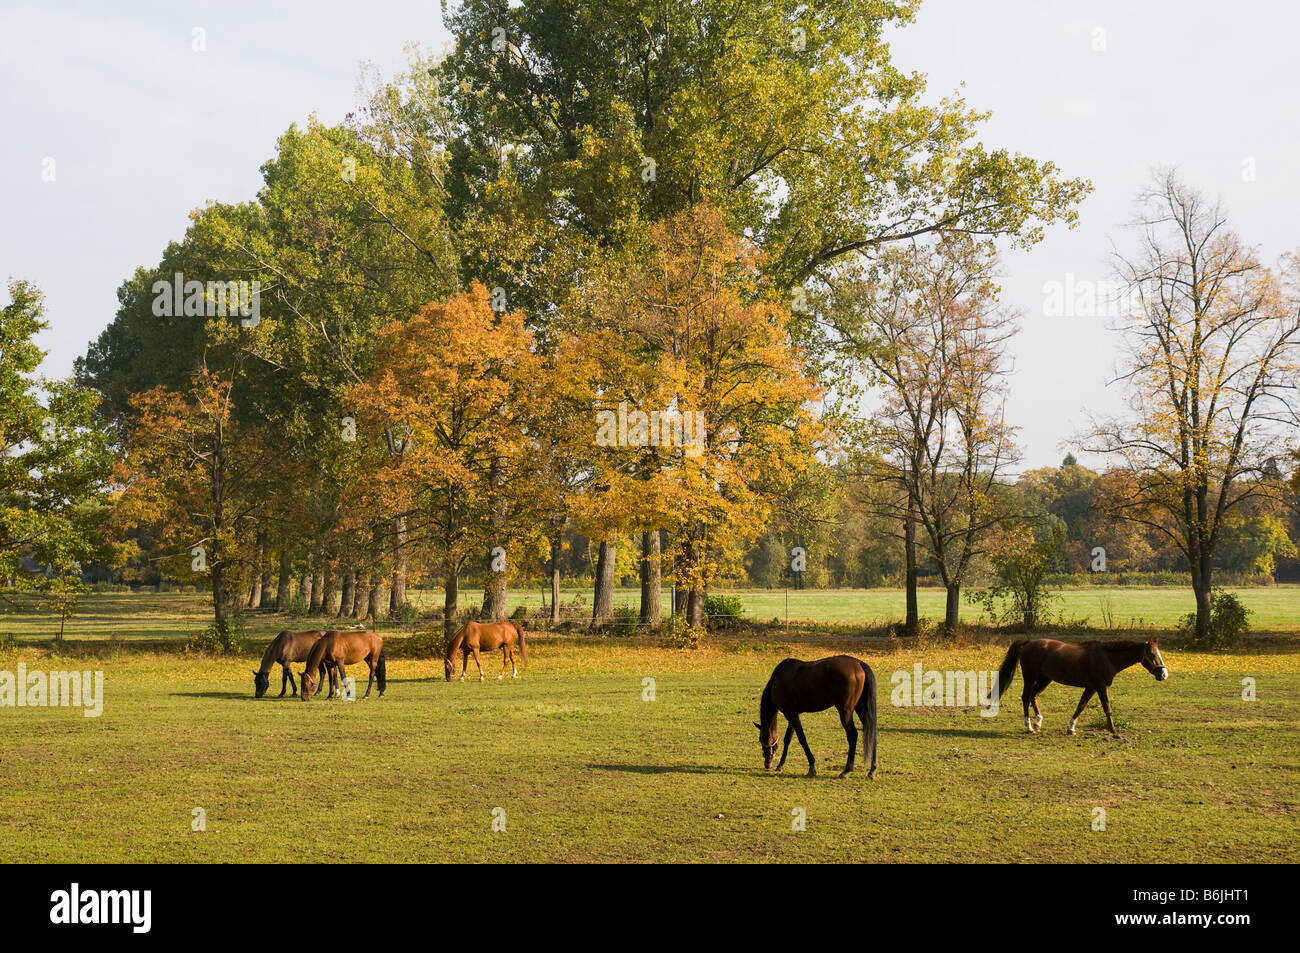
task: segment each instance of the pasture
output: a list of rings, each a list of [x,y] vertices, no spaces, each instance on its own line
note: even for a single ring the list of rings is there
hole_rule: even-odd
[[[894,707],[888,698],[894,671],[997,668],[1008,639],[908,646],[842,634],[753,631],[713,637],[696,652],[663,648],[648,638],[529,634],[529,662],[518,681],[443,682],[441,660],[404,656],[399,629],[389,630],[389,687],[385,698],[355,702],[253,699],[251,672],[272,632],[293,623],[274,616],[251,616],[250,650],[240,659],[191,655],[155,639],[182,636],[204,622],[200,596],[88,596],[63,645],[48,643],[49,621],[26,615],[2,617],[0,669],[102,669],[105,674],[103,715],[87,719],[78,708],[0,708],[0,862],[485,861],[1300,861],[1300,643],[1287,636],[1253,641],[1238,653],[1197,653],[1165,647],[1172,678],[1162,685],[1137,667],[1117,677],[1111,696],[1123,742],[1110,740],[1095,700],[1070,738],[1063,729],[1079,693],[1055,684],[1042,695],[1044,734],[1027,737],[1021,728],[1018,675],[994,719],[971,709]],[[828,712],[803,718],[822,776],[804,779],[805,761],[795,747],[783,775],[764,774],[755,728],[759,693],[773,665],[786,655],[813,658],[848,651],[871,664],[880,683],[880,774],[834,778],[845,757],[843,732]],[[1242,679],[1255,679],[1257,700],[1242,700]],[[1106,810],[1106,830],[1092,830],[1097,807]],[[196,807],[204,812],[206,831],[191,830]]]

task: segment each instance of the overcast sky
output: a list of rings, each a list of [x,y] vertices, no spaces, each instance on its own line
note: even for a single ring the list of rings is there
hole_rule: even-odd
[[[359,66],[368,60],[389,76],[404,64],[403,44],[414,40],[433,50],[447,41],[437,2],[228,0],[224,2],[0,2],[0,276],[32,279],[48,294],[47,375],[62,375],[115,315],[117,286],[138,266],[156,264],[167,242],[183,236],[189,210],[209,200],[232,202],[253,198],[278,134],[314,112],[326,123],[338,122],[355,104]],[[1003,298],[1024,314],[1008,416],[1019,427],[1026,467],[1058,462],[1087,409],[1103,412],[1120,406],[1111,379],[1118,351],[1110,318],[1046,314],[1045,284],[1107,280],[1112,244],[1125,251],[1134,240],[1122,227],[1133,215],[1133,198],[1156,164],[1177,164],[1190,183],[1223,199],[1235,228],[1269,260],[1300,245],[1300,83],[1294,48],[1300,14],[1291,2],[1236,1],[925,0],[917,24],[894,35],[898,65],[927,74],[933,98],[959,91],[973,107],[992,111],[983,142],[1056,162],[1067,175],[1088,177],[1096,187],[1075,230],[1053,229],[1035,250],[1007,257]]]

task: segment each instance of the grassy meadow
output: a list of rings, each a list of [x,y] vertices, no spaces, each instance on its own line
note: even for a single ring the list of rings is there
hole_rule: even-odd
[[[103,669],[104,713],[96,719],[69,708],[0,708],[0,862],[489,861],[1135,861],[1300,861],[1300,641],[1280,592],[1244,589],[1289,624],[1237,651],[1206,653],[1165,647],[1172,678],[1160,684],[1138,667],[1120,674],[1111,693],[1122,742],[1110,740],[1095,700],[1072,738],[1063,732],[1078,691],[1054,684],[1040,697],[1046,716],[1041,736],[1022,732],[1018,675],[995,718],[973,709],[896,707],[890,703],[891,676],[919,664],[928,669],[995,669],[1010,638],[969,635],[957,642],[908,645],[841,632],[750,630],[712,637],[696,652],[666,648],[649,636],[531,635],[529,662],[517,681],[443,682],[441,662],[404,653],[400,627],[386,631],[392,656],[386,697],[350,702],[252,697],[252,671],[271,632],[298,623],[275,615],[250,615],[249,648],[241,658],[186,654],[175,641],[206,622],[202,597],[167,594],[88,596],[62,645],[49,642],[52,621],[32,615],[0,616],[0,670]],[[869,662],[879,678],[880,773],[836,778],[846,756],[844,736],[832,712],[804,716],[821,775],[811,780],[796,742],[783,774],[764,773],[755,728],[758,695],[773,665],[787,655],[809,658],[848,651]],[[791,593],[793,599],[820,596],[834,612],[839,593]],[[770,616],[764,602],[742,593],[759,618]],[[1256,701],[1242,700],[1245,678],[1254,679]],[[1097,807],[1105,809],[1106,830],[1092,830]],[[192,831],[195,808],[204,811],[206,830]],[[844,594],[862,604],[885,594]],[[1154,598],[1132,612],[1156,614]],[[1171,593],[1169,612],[1185,611]],[[1111,590],[1117,604],[1131,592]]]

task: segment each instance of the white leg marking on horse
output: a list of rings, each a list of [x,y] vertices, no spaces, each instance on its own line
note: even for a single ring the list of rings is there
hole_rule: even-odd
[[[1076,733],[1076,728],[1077,718],[1072,718],[1069,724],[1067,731],[1068,734],[1073,735]]]
[[[1032,733],[1034,729],[1033,730],[1032,720],[1029,716],[1025,716],[1025,727],[1026,731]]]

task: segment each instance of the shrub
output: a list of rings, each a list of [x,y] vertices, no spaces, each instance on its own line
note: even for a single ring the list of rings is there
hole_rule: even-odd
[[[301,592],[295,591],[291,597],[287,612],[290,618],[299,619],[306,617],[309,611],[309,607]]]
[[[1217,587],[1211,593],[1210,616],[1206,636],[1203,640],[1196,640],[1196,612],[1184,616],[1179,626],[1180,632],[1192,642],[1206,647],[1219,648],[1235,645],[1249,630],[1248,616],[1252,613],[1236,595]]]
[[[411,601],[406,601],[398,610],[388,612],[388,620],[404,624],[414,623],[419,617],[419,611],[417,606]]]
[[[403,651],[413,656],[433,658],[438,658],[444,655],[446,647],[447,637],[442,624],[437,624],[416,631],[402,642]]]
[[[669,620],[665,627],[665,639],[670,647],[693,650],[699,648],[705,634],[703,629],[689,626],[682,614],[674,614]]]
[[[638,607],[628,604],[615,606],[612,617],[607,627],[613,635],[623,637],[635,635],[640,621]]]
[[[236,654],[241,651],[244,632],[242,621],[236,616],[223,623],[214,623],[191,636],[187,643],[187,648],[192,651],[209,652],[216,654]]]
[[[743,621],[743,604],[737,596],[717,595],[708,595],[705,600],[704,613],[707,626],[719,629],[726,629],[735,627]]]

